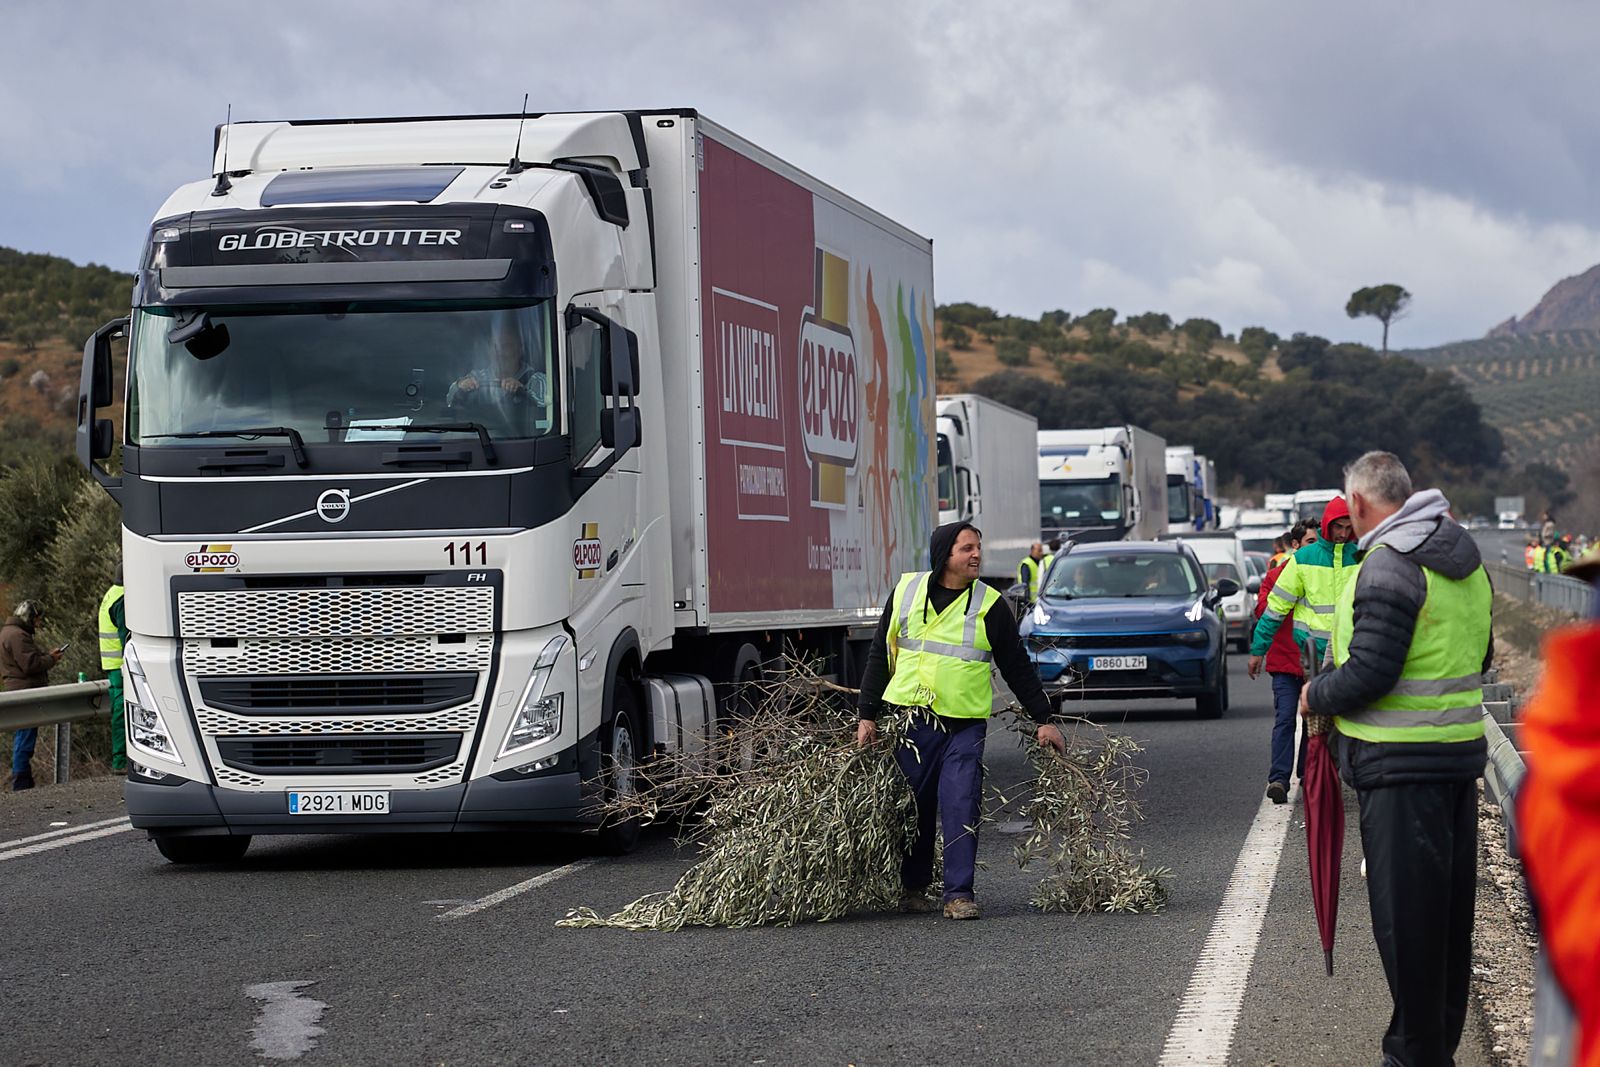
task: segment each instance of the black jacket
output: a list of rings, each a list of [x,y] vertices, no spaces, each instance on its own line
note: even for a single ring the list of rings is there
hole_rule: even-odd
[[[1006,603],[1002,601],[991,608],[985,617],[985,632],[992,650],[994,664],[1030,718],[1039,723],[1049,722],[1053,709],[1019,636],[1016,621]],[[894,594],[891,590],[870,648],[858,703],[858,714],[862,719],[876,720],[881,710],[883,693],[891,677],[887,654],[887,636],[895,616]],[[935,578],[930,580],[923,610],[942,611],[959,597],[983,594],[977,584],[966,589],[949,589],[939,584],[936,577],[943,571],[959,532],[972,527],[967,523],[952,523],[935,530],[930,540],[930,560]]]
[[[1469,576],[1482,562],[1477,545],[1464,529],[1445,514],[1444,498],[1435,491],[1414,495],[1393,523],[1380,528],[1377,540],[1388,547],[1367,555],[1356,578],[1351,635],[1346,662],[1336,670],[1318,675],[1309,683],[1307,701],[1314,713],[1337,715],[1356,714],[1390,691],[1400,679],[1426,593],[1425,567],[1455,581]],[[1373,743],[1341,736],[1335,744],[1346,780],[1359,789],[1414,782],[1471,780],[1482,774],[1486,757],[1486,742],[1425,743],[1411,742]],[[1492,663],[1493,637],[1484,650],[1483,669]]]

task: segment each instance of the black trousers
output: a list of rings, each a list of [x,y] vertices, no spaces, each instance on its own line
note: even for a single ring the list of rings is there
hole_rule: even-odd
[[[1385,1062],[1407,1067],[1452,1067],[1468,1009],[1477,871],[1478,813],[1475,781],[1397,785],[1357,790],[1373,931],[1393,1002],[1391,1021],[1382,1043]]]

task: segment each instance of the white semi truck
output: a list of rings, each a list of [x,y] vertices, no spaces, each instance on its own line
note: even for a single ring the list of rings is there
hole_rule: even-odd
[[[1192,532],[1207,529],[1208,500],[1205,495],[1203,457],[1197,457],[1193,445],[1168,446],[1165,450],[1168,520],[1167,532],[1174,533]]]
[[[939,524],[968,520],[983,533],[982,578],[1002,590],[1015,583],[1021,561],[1039,537],[1039,484],[1035,466],[1037,419],[976,393],[938,396],[936,433]]]
[[[532,824],[598,829],[612,848],[630,847],[637,824],[597,825],[596,800],[640,787],[656,754],[700,754],[738,707],[731,693],[785,646],[800,648],[841,679],[855,677],[869,632],[898,574],[920,564],[935,513],[932,260],[930,242],[693,112],[659,111],[232,124],[216,131],[213,176],[174,191],[149,228],[129,318],[106,324],[86,344],[78,420],[78,454],[122,507],[127,612],[128,817],[174,862],[236,859],[256,833],[485,830]],[[131,338],[120,475],[102,468],[120,434],[99,412],[113,401],[111,339]]]
[[[1042,537],[1057,536],[1077,541],[1154,540],[1168,530],[1165,442],[1155,434],[1130,424],[1092,429],[1040,430],[1038,436],[1038,476],[1040,487]]]

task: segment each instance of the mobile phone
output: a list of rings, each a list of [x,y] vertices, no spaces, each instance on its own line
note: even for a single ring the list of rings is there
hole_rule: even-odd
[[[70,647],[71,643],[69,640],[53,651],[59,653],[63,653]]]

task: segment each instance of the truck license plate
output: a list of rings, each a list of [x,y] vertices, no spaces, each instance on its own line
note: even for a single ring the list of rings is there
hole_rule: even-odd
[[[383,815],[389,813],[389,793],[385,791],[308,790],[287,792],[288,813],[293,816],[338,815]]]
[[[1147,656],[1102,656],[1091,658],[1090,666],[1091,670],[1100,671],[1131,670],[1142,670],[1147,668]]]

